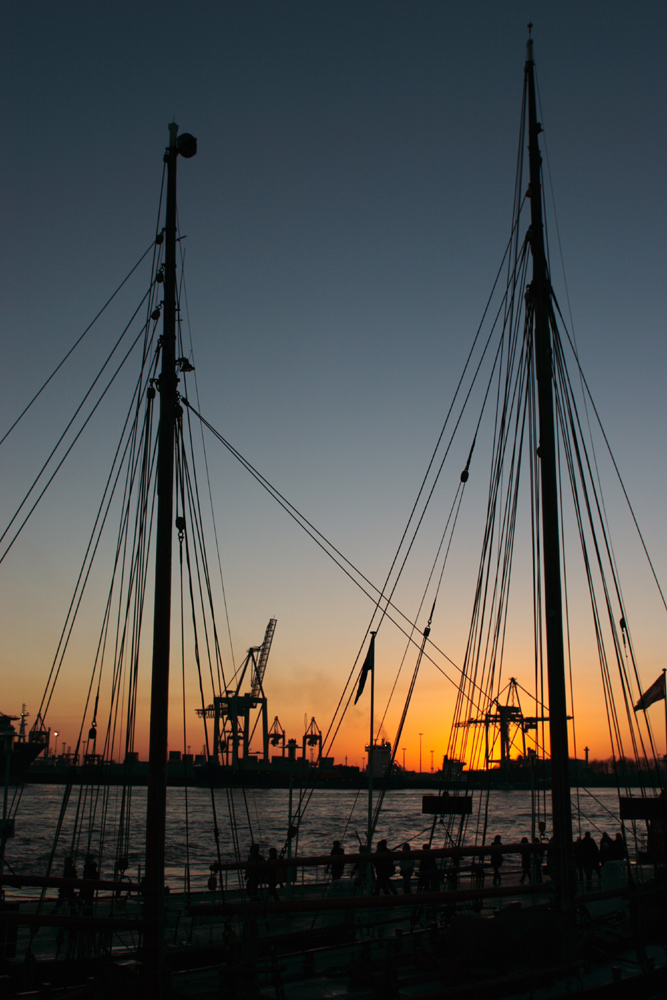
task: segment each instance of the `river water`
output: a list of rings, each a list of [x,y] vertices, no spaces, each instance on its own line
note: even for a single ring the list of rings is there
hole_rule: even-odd
[[[95,791],[75,788],[63,810],[64,786],[29,785],[24,788],[16,819],[16,832],[5,848],[6,869],[20,874],[45,874],[60,817],[61,831],[53,862],[52,874],[61,875],[64,856],[74,854],[80,875],[86,851],[97,855],[101,877],[112,877],[118,842],[118,828],[125,811],[125,827],[129,832],[123,851],[129,857],[128,877],[140,878],[144,844],[146,788],[131,789],[131,801],[123,803],[122,790],[118,785]],[[168,880],[175,890],[184,889],[187,870],[192,890],[204,889],[211,863],[216,861],[214,807],[217,820],[222,860],[235,861],[235,846],[244,859],[253,840],[260,844],[263,854],[272,846],[282,849],[288,827],[290,793],[285,789],[217,790],[172,788],[168,790],[166,870]],[[340,840],[347,853],[355,853],[366,829],[368,810],[367,792],[317,790],[308,801],[293,848],[301,855],[328,854],[334,838]],[[518,842],[522,836],[532,837],[533,823],[530,790],[494,791],[486,801],[485,793],[473,792],[473,813],[467,826],[471,842],[480,842],[486,819],[485,840],[488,844],[497,833],[505,843]],[[422,814],[422,790],[401,790],[387,793],[373,842],[385,837],[392,850],[407,841],[416,850],[429,838],[432,818]],[[617,792],[610,788],[572,793],[575,837],[589,829],[597,841],[604,830],[612,836],[620,829]],[[432,846],[446,846],[445,829],[436,825]],[[548,792],[535,804],[541,815],[548,815],[550,797]],[[297,808],[299,799],[296,790],[292,796],[292,814]],[[550,823],[547,818],[544,837],[550,837]]]

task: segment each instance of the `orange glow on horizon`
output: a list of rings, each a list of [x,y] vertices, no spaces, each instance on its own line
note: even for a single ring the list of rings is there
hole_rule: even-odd
[[[449,725],[444,725],[438,708],[421,705],[415,715],[419,729],[410,721],[395,753],[395,763],[409,771],[429,773],[440,769],[449,743]],[[577,732],[584,735],[575,736],[570,725],[570,757],[584,760],[587,747],[590,760],[608,760],[610,756],[605,713],[589,709],[577,715]],[[82,725],[71,704],[67,708],[56,701],[51,716],[55,723],[47,722],[51,729],[51,753],[73,752],[81,733],[81,754],[85,749],[85,741],[90,723],[90,718]],[[333,756],[336,764],[364,767],[369,736],[368,721],[358,712],[353,721],[346,725],[332,751],[325,752],[325,756]],[[194,704],[186,714],[187,727],[184,738],[182,707],[173,704],[171,717],[169,749],[196,755],[205,751],[200,719],[196,717]],[[289,713],[277,710],[288,739],[292,738],[297,741],[300,756],[304,729],[303,715],[299,725],[299,712]],[[142,760],[148,759],[148,714],[145,708],[137,720],[135,748]],[[649,714],[655,733],[658,752],[665,753],[664,705],[658,704]],[[123,760],[123,751],[117,746],[112,754],[115,761]],[[324,716],[315,715],[316,721],[325,735]],[[269,747],[269,756],[280,755],[280,749]],[[382,737],[393,743],[393,735],[387,730]],[[258,752],[260,747],[256,738],[252,748]],[[307,715],[305,721],[309,724],[313,716]],[[512,751],[513,758],[520,754]],[[57,742],[53,730],[58,732]],[[31,712],[30,723],[35,718]]]

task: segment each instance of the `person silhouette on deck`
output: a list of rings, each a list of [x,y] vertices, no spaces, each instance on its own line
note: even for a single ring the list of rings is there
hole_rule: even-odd
[[[418,868],[418,879],[417,892],[424,892],[437,891],[439,886],[439,874],[436,860],[430,853],[430,844],[423,844],[423,852],[429,852],[421,858]]]
[[[590,831],[587,831],[584,836],[581,842],[581,861],[586,887],[590,889],[592,876],[593,871],[600,877],[600,853],[597,845],[591,836]]]
[[[374,892],[377,895],[381,893],[387,895],[396,894],[397,891],[391,880],[394,873],[394,864],[393,860],[389,855],[390,853],[387,845],[387,841],[383,839],[379,841],[376,850],[376,860],[374,860],[375,875],[376,877]]]
[[[257,898],[262,875],[261,863],[264,859],[260,852],[259,844],[252,844],[250,850],[247,861],[248,865],[245,872],[246,888],[250,899]]]
[[[80,902],[83,909],[84,915],[92,915],[93,911],[93,904],[95,892],[95,888],[86,886],[80,890]],[[82,878],[84,879],[91,880],[98,880],[99,878],[97,863],[93,854],[86,854]]]
[[[344,873],[345,865],[343,860],[345,852],[341,845],[339,840],[334,840],[330,854],[331,860],[329,866],[332,882],[342,878]]]
[[[76,912],[76,889],[72,886],[64,886],[60,885],[58,892],[58,897],[54,909],[54,913],[59,911],[60,907],[65,904],[67,910],[71,913]],[[77,879],[76,868],[72,858],[68,856],[64,859],[63,878],[68,879]]]
[[[533,856],[532,846],[525,835],[521,840],[520,855],[522,872],[520,880],[520,884],[524,884],[527,878],[529,885],[532,880],[531,876],[532,872],[532,854]]]
[[[614,859],[614,843],[606,831],[602,835],[600,842],[599,848],[600,866],[602,867],[606,862]]]
[[[615,837],[613,844],[613,858],[616,860],[623,860],[626,858],[627,852],[625,840],[622,833],[618,832]]]

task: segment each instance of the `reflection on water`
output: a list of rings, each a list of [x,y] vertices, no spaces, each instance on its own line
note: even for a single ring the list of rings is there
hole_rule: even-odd
[[[61,875],[64,856],[74,854],[81,875],[84,855],[90,850],[99,858],[102,877],[111,877],[117,852],[129,855],[128,876],[139,878],[143,864],[146,788],[133,788],[123,801],[122,789],[116,786],[95,790],[74,788],[63,812],[64,787],[32,785],[25,788],[16,818],[16,836],[6,844],[6,868],[17,873],[45,874],[57,826],[63,810],[62,829],[51,873]],[[216,790],[213,799],[210,790],[174,788],[168,789],[167,846],[166,862],[168,879],[175,889],[183,889],[186,867],[190,871],[193,886],[202,886],[217,855],[215,845],[216,818],[222,860],[234,860],[236,848],[244,860],[253,841],[259,843],[264,854],[272,845],[282,850],[288,829],[289,791],[282,789]],[[340,840],[348,853],[354,853],[365,834],[368,811],[367,792],[316,790],[305,809],[295,846],[300,855],[328,854],[334,838]],[[522,836],[532,837],[531,791],[517,790],[492,792],[487,802],[484,793],[475,792],[468,831],[485,831],[487,843],[498,833],[505,843],[518,842]],[[407,842],[417,849],[430,835],[432,818],[421,814],[422,791],[404,790],[387,793],[374,841],[385,838],[392,849]],[[605,829],[613,836],[619,828],[617,792],[611,788],[573,793],[575,837],[589,829],[597,840]],[[446,846],[444,828],[436,825],[433,846]],[[118,848],[118,829],[121,818],[129,839]],[[538,804],[541,817],[549,812],[549,793]],[[297,809],[299,795],[295,790],[292,803],[293,811]],[[547,819],[545,836],[550,837],[550,824]]]

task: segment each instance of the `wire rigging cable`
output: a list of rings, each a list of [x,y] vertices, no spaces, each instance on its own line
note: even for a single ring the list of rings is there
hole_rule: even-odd
[[[89,324],[80,335],[56,367],[36,392],[2,437],[0,441],[0,447],[15,429],[60,370],[83,341],[87,335],[146,257],[155,247],[154,240],[141,256]]]
[[[11,538],[0,556],[0,563],[3,561],[50,486],[104,398],[136,346],[144,336],[143,328],[137,335],[102,389],[85,419],[29,510]],[[148,291],[111,351],[90,388],[84,396],[23,499],[0,537],[0,542],[4,541],[10,529],[28,500],[65,437],[103,373],[139,311],[143,303],[150,293]]]

